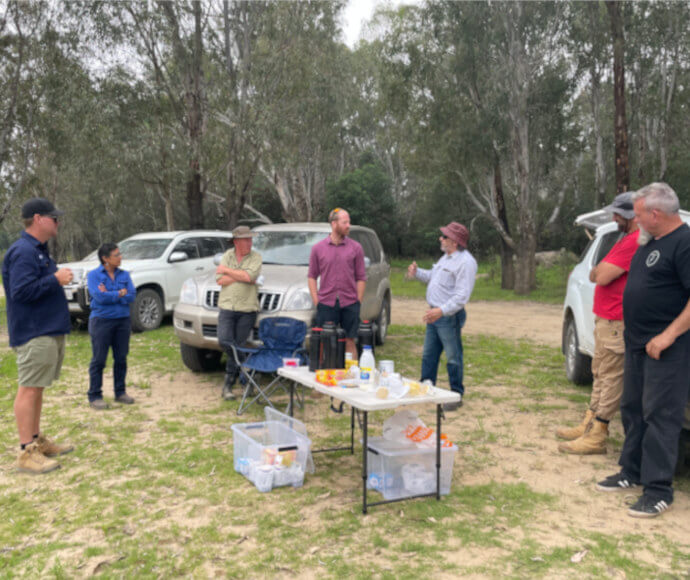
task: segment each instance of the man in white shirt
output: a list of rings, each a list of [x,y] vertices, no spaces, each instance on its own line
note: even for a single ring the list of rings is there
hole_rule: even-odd
[[[429,379],[435,384],[441,353],[445,350],[447,361],[447,368],[451,389],[460,395],[459,403],[444,404],[444,411],[456,410],[461,405],[464,393],[463,376],[463,350],[461,338],[461,330],[466,320],[465,306],[469,300],[475,281],[477,266],[476,261],[466,248],[469,238],[469,232],[465,226],[456,222],[452,222],[446,226],[440,228],[441,234],[439,240],[444,254],[431,270],[420,269],[414,261],[408,268],[408,276],[427,284],[426,300],[430,307],[422,318],[427,326],[422,361],[421,381]]]

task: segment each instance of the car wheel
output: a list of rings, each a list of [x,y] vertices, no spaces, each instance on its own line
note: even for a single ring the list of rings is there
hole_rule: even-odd
[[[163,315],[163,302],[158,292],[149,288],[138,290],[131,311],[131,319],[132,329],[136,332],[141,332],[155,329],[159,327],[162,321]]]
[[[387,334],[390,321],[390,302],[388,297],[385,297],[383,301],[381,311],[377,320],[376,321],[376,333],[375,335],[376,345],[383,345],[385,341]]]
[[[575,384],[587,384],[592,382],[591,363],[591,358],[579,352],[579,345],[577,333],[577,328],[573,318],[569,318],[566,326],[564,346],[565,346],[565,367],[567,378]]]
[[[221,352],[213,350],[196,348],[186,344],[180,343],[181,358],[186,367],[195,372],[210,372],[220,369]]]

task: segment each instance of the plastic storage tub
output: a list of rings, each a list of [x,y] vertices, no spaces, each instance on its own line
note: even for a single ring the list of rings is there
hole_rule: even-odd
[[[259,491],[267,492],[276,487],[291,485],[296,488],[303,485],[305,471],[313,472],[313,462],[311,456],[311,440],[307,437],[305,425],[299,421],[270,408],[266,408],[266,422],[237,424],[232,425],[234,448],[234,469],[253,482]]]
[[[367,488],[379,491],[385,499],[397,499],[416,495],[436,493],[436,448],[420,448],[413,444],[399,443],[387,440],[381,437],[370,437],[368,441],[367,462],[368,473]],[[454,445],[441,448],[440,493],[445,496],[450,493],[454,460],[458,447]]]

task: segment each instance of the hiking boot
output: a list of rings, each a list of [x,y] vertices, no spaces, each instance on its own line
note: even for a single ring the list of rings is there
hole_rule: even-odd
[[[47,473],[60,468],[60,464],[56,461],[47,457],[40,451],[36,442],[33,442],[20,451],[17,462],[17,467],[18,471],[33,474],[40,474]]]
[[[669,509],[671,504],[666,502],[665,500],[658,500],[643,494],[630,508],[628,511],[628,516],[640,518],[652,518],[657,516]]]
[[[459,408],[463,406],[462,395],[460,395],[460,400],[457,402],[448,403],[444,403],[442,406],[443,411],[455,411],[459,409]]]
[[[109,409],[109,405],[102,399],[96,399],[92,401],[89,404],[92,409],[99,410],[104,410]]]
[[[592,427],[580,437],[574,440],[561,443],[557,446],[560,452],[579,455],[602,454],[606,454],[606,440],[608,436],[608,424],[602,422],[595,419],[592,423]]]
[[[54,442],[43,434],[39,434],[39,436],[35,441],[39,451],[46,457],[52,457],[65,454],[74,451],[74,446],[70,444],[59,444]]]
[[[129,405],[134,404],[135,401],[134,398],[129,395],[125,393],[124,394],[117,396],[114,400],[119,403]]]
[[[607,492],[624,491],[637,487],[637,483],[631,481],[621,473],[612,475],[597,483],[596,487],[598,490]]]
[[[558,438],[571,441],[576,439],[584,435],[593,420],[595,416],[594,412],[589,409],[588,408],[582,421],[578,426],[571,428],[565,428],[565,427],[557,429],[556,434]]]

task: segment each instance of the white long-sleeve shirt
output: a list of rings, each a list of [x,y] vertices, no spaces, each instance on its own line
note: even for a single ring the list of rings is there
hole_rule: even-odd
[[[445,254],[433,266],[431,270],[417,268],[416,279],[428,284],[426,295],[426,300],[431,307],[440,307],[445,317],[457,313],[467,304],[474,286],[477,269],[477,262],[467,250],[458,250],[450,254]]]

